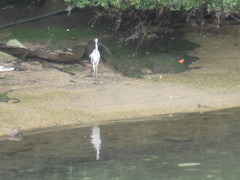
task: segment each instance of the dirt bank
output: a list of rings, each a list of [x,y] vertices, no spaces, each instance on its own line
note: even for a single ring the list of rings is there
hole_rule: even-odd
[[[99,123],[112,120],[145,117],[163,114],[170,114],[184,112],[201,112],[240,106],[240,77],[239,73],[240,67],[239,36],[236,32],[234,36],[229,36],[226,32],[218,34],[219,38],[210,34],[202,35],[191,33],[185,38],[201,45],[197,50],[191,53],[200,59],[189,66],[192,67],[200,67],[198,69],[178,74],[163,75],[161,79],[155,77],[153,78],[148,76],[144,79],[130,79],[116,73],[102,63],[100,64],[98,80],[93,78],[90,64],[85,67],[78,65],[78,71],[73,75],[65,73],[53,68],[45,68],[39,63],[21,63],[22,67],[26,68],[26,71],[0,72],[0,92],[8,92],[9,97],[13,97],[19,99],[20,103],[13,103],[13,101],[5,102],[0,102],[0,135],[5,135],[13,128],[17,127],[24,130],[49,127],[54,127],[64,125],[80,125],[89,122],[94,122]],[[2,66],[11,63],[13,57],[0,56]],[[204,105],[199,107],[199,104]]]
[[[240,92],[238,88],[234,89],[212,89],[214,88],[199,89],[180,84],[168,83],[159,81],[155,82],[125,78],[118,74],[116,74],[102,64],[100,66],[99,73],[99,79],[93,79],[89,67],[82,68],[82,71],[74,76],[59,71],[55,69],[45,69],[40,66],[29,66],[29,63],[24,66],[30,68],[26,71],[17,71],[1,73],[1,91],[7,91],[10,97],[14,97],[20,100],[20,103],[13,104],[12,101],[5,103],[0,103],[1,115],[0,119],[1,127],[1,135],[6,134],[13,128],[17,127],[26,130],[37,128],[42,128],[62,125],[77,124],[77,125],[88,122],[97,122],[120,119],[133,118],[163,114],[170,114],[180,112],[200,112],[226,108],[235,107],[240,105]],[[208,107],[198,107],[199,103]]]

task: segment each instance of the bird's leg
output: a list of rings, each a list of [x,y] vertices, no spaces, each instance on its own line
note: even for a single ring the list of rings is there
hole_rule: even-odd
[[[97,80],[97,68],[96,66],[95,73],[95,77]]]
[[[96,78],[96,68],[94,68],[93,75],[94,78]]]
[[[95,68],[93,72],[93,77],[96,78],[96,73]]]
[[[93,77],[95,77],[95,65],[96,64],[92,63],[93,71]]]
[[[95,74],[96,72],[95,76],[97,79],[97,72],[98,64],[96,64]]]

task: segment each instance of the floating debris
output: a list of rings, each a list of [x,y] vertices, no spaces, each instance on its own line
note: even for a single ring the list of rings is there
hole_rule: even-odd
[[[148,162],[153,161],[153,159],[147,158],[145,159],[143,159],[143,161]]]
[[[180,167],[185,167],[198,166],[200,165],[200,163],[192,162],[188,163],[181,163],[177,165]]]
[[[93,178],[91,177],[84,177],[83,180],[91,180]]]

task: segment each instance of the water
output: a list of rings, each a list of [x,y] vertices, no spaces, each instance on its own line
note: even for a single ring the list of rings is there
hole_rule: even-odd
[[[29,136],[25,136],[21,142],[17,142],[5,140],[0,142],[0,179],[7,180],[40,180],[44,179],[53,180],[88,180],[92,179],[103,180],[198,180],[235,180],[240,178],[240,138],[239,121],[240,109],[233,109],[224,111],[199,114],[179,114],[172,117],[164,116],[156,117],[152,120],[118,123],[65,130],[57,130]]]

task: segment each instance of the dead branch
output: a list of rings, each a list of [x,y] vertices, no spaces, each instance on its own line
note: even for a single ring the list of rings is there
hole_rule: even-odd
[[[51,62],[62,63],[68,63],[72,62],[81,61],[83,56],[86,52],[88,47],[87,44],[82,44],[78,45],[73,48],[71,53],[62,51],[49,52],[45,50],[37,49],[36,50],[21,48],[22,47],[9,46],[5,44],[1,43],[0,44],[0,51],[1,51],[21,59],[34,59],[47,61]]]

